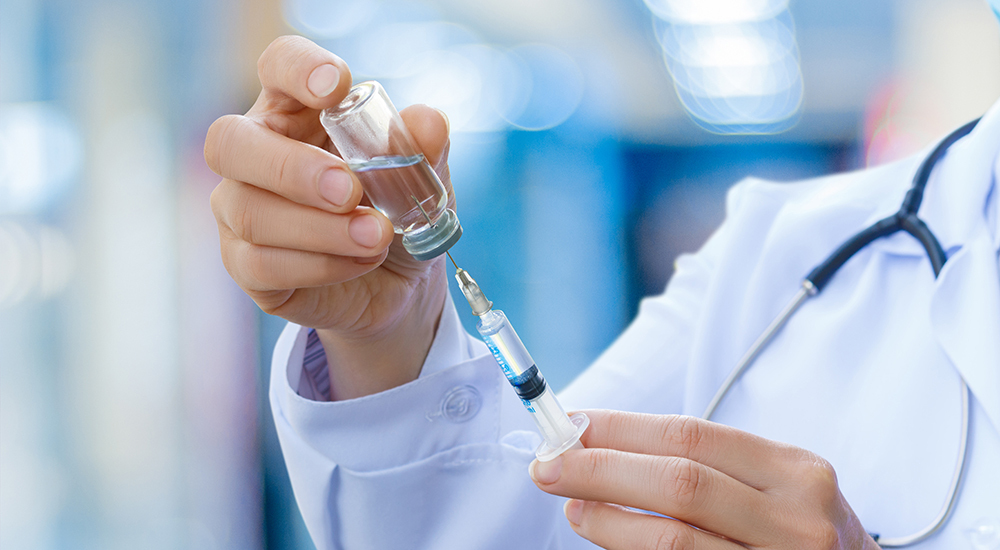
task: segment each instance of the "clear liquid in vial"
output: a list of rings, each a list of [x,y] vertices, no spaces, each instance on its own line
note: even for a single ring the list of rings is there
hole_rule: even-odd
[[[368,161],[357,163],[349,163],[350,168],[355,172],[373,206],[386,215],[393,224],[396,233],[407,233],[435,223],[445,210],[448,198],[443,185],[422,154],[409,156],[376,157]],[[428,224],[420,208],[421,206],[432,224]]]

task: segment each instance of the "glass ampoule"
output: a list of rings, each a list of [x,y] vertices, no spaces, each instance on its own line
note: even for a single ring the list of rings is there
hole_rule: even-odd
[[[463,231],[456,213],[448,207],[448,192],[419,149],[381,85],[370,80],[353,86],[346,97],[337,107],[324,110],[320,115],[321,122],[341,156],[356,174],[373,206],[386,215],[393,225],[395,232],[403,235],[403,247],[417,260],[427,260],[442,254],[458,241]]]

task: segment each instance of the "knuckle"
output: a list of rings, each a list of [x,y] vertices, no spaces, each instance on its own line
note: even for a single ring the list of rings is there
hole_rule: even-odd
[[[280,57],[286,52],[292,49],[302,47],[303,43],[308,42],[305,38],[294,35],[285,35],[276,38],[267,46],[258,59],[257,67],[259,76],[263,76],[273,61]]]
[[[290,168],[293,163],[293,154],[290,148],[283,147],[278,149],[269,164],[270,178],[275,189],[283,193],[289,192],[293,187],[288,180],[290,176]]]
[[[664,498],[676,504],[680,510],[691,511],[697,508],[705,489],[703,472],[696,462],[678,457],[667,457],[664,463],[664,474],[665,480],[663,484]]]
[[[673,522],[661,523],[652,539],[652,544],[649,550],[682,550],[694,548],[693,534],[689,532]]]
[[[827,505],[837,500],[840,494],[835,470],[830,462],[816,455],[811,455],[803,465],[801,485],[812,497],[818,499],[822,505]]]
[[[689,416],[674,416],[670,421],[663,424],[662,438],[670,443],[672,447],[676,448],[679,454],[683,456],[691,456],[704,442],[706,432],[700,419]]]
[[[827,550],[838,548],[840,544],[840,533],[833,519],[841,512],[842,498],[838,485],[835,469],[830,462],[813,453],[805,452],[799,459],[799,465],[797,469],[797,483],[804,497],[803,502],[810,505],[806,508],[811,510],[806,517],[796,522],[790,527],[796,531],[801,542],[799,546],[805,550]]]
[[[268,278],[269,268],[268,256],[264,248],[256,245],[252,245],[247,246],[244,258],[244,268],[246,277],[254,287],[259,288],[267,286],[266,282]]]
[[[219,183],[210,195],[209,201],[210,207],[216,219],[220,224],[223,220],[223,212],[225,203],[223,185],[224,187],[225,179],[224,181]]]
[[[840,538],[839,533],[834,524],[828,520],[821,520],[823,521],[808,522],[804,525],[805,531],[800,537],[800,547],[804,550],[831,550],[838,547]]]
[[[206,163],[212,171],[221,176],[225,177],[224,170],[224,158],[230,149],[229,144],[232,138],[232,132],[244,117],[230,114],[216,119],[210,126],[206,135],[204,154]]]
[[[257,220],[264,217],[259,214],[263,208],[262,201],[253,193],[243,189],[227,202],[227,206],[221,207],[229,210],[229,215],[226,217],[231,230],[244,241],[256,245],[261,244],[261,237],[259,233]]]
[[[585,470],[583,479],[584,483],[590,486],[603,486],[608,481],[609,473],[615,470],[615,459],[611,451],[604,449],[593,449],[593,452],[587,453],[587,460],[584,466]]]
[[[260,202],[248,197],[239,202],[239,209],[236,218],[239,231],[236,231],[243,239],[252,244],[261,244],[255,221]]]
[[[236,207],[239,201],[239,188],[240,184],[232,180],[227,179],[223,179],[212,192],[209,200],[211,209],[219,225],[228,227],[233,233],[237,233],[234,227],[239,225],[233,223],[234,216],[234,212],[239,211]]]

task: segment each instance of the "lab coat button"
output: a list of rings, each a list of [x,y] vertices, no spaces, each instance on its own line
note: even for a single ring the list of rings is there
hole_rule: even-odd
[[[973,549],[978,550],[991,550],[1000,549],[1000,519],[996,518],[981,518],[970,528],[965,531],[970,540]]]
[[[441,404],[441,414],[447,419],[455,423],[460,423],[468,421],[478,413],[482,404],[482,399],[478,390],[471,386],[460,386],[453,389],[446,393]]]

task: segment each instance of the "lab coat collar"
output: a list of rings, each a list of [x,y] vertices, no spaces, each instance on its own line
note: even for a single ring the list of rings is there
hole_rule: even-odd
[[[926,222],[949,254],[973,237],[987,222],[989,217],[986,211],[987,199],[994,185],[994,169],[1000,147],[1000,102],[997,102],[983,117],[969,135],[952,145],[945,156],[939,161],[929,180],[918,216]]]
[[[934,335],[939,344],[968,385],[995,429],[1000,431],[1000,269],[997,252],[1000,241],[1000,228],[994,227],[999,216],[987,210],[998,206],[991,194],[996,192],[995,174],[1000,146],[1000,101],[989,110],[971,133],[951,146],[930,177],[919,215],[936,235],[949,258],[936,283],[930,312]],[[922,247],[910,236],[898,233],[881,244],[890,253],[924,255]],[[891,213],[897,204],[879,205],[879,215]],[[922,153],[928,154],[935,144]]]
[[[938,279],[931,305],[931,321],[936,339],[967,383],[995,429],[1000,431],[1000,269],[997,252],[1000,239],[995,226],[997,214],[986,209],[997,207],[997,200],[989,200],[996,191],[995,171],[1000,143],[1000,101],[986,113],[970,134],[952,146],[930,178],[919,215],[935,233],[950,257]]]
[[[1000,432],[1000,268],[994,243],[986,224],[980,224],[963,246],[945,265],[938,279],[931,303],[930,314],[934,337],[966,382],[991,421],[994,429]]]
[[[994,166],[1000,150],[1000,100],[982,118],[972,132],[952,145],[934,168],[927,185],[918,215],[929,227],[950,257],[982,226],[992,220],[986,211],[987,200],[994,185]],[[871,178],[865,181],[866,189],[853,188],[845,197],[854,207],[868,211],[865,227],[898,211],[906,192],[912,185],[913,178],[923,160],[929,155],[940,141],[935,141],[913,156],[895,163],[873,169],[873,174],[880,172],[877,183]],[[901,232],[872,243],[873,247],[893,254],[923,256],[926,252],[915,239]],[[994,249],[1000,247],[1000,235],[993,239]]]
[[[1000,208],[1000,201],[992,195],[1000,193],[996,180],[1000,171],[1000,105],[998,101],[982,118],[972,132],[951,146],[946,154],[938,163],[929,179],[918,215],[932,230],[949,257],[936,283],[930,313],[935,339],[968,385],[995,429],[1000,431],[1000,267],[997,262],[1000,245],[1000,213],[987,210]],[[851,189],[830,202],[841,202],[840,213],[867,212],[867,219],[855,232],[897,211],[919,165],[936,146],[936,142],[912,157],[868,171],[867,176],[847,184]],[[926,252],[913,237],[901,232],[871,243],[871,248],[889,254],[924,257]]]

